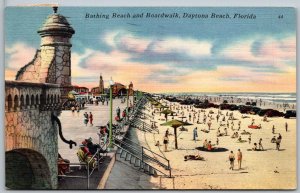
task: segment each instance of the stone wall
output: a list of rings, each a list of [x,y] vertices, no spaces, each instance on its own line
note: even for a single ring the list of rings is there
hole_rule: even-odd
[[[23,67],[18,71],[16,76],[16,80],[30,81],[34,82],[38,82],[39,78],[39,74],[41,63],[41,51],[39,50],[37,50],[35,55],[33,59],[33,60]]]
[[[7,153],[12,150],[27,149],[33,150],[41,154],[45,159],[49,167],[51,183],[51,188],[57,188],[57,162],[58,150],[57,139],[58,133],[57,126],[52,123],[51,116],[52,113],[56,115],[60,113],[60,90],[58,85],[37,83],[33,83],[10,81],[6,81],[5,88],[6,92],[5,109],[5,149]],[[35,176],[35,178],[39,178],[39,176]]]
[[[55,55],[55,74],[52,75],[55,76],[55,83],[60,85],[62,86],[66,86],[71,85],[71,65],[70,63],[71,59],[70,46],[66,45],[67,46],[60,45],[58,46],[56,46]]]

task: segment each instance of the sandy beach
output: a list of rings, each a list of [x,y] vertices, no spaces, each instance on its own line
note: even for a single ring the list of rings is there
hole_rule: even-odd
[[[255,115],[246,115],[250,118],[241,119],[242,115],[239,111],[234,111],[222,110],[221,113],[226,116],[225,126],[221,126],[216,120],[218,109],[211,108],[205,110],[206,115],[212,110],[211,128],[209,133],[202,132],[201,129],[208,129],[207,124],[197,124],[197,119],[193,121],[193,115],[191,121],[186,120],[194,125],[184,127],[189,131],[183,131],[177,130],[178,140],[178,149],[176,150],[174,146],[174,133],[173,128],[159,125],[165,122],[163,114],[155,113],[154,120],[160,132],[160,134],[144,132],[137,129],[131,132],[136,132],[137,139],[140,144],[150,149],[156,153],[169,159],[171,165],[173,178],[169,178],[151,177],[149,181],[155,187],[170,189],[295,189],[297,180],[296,173],[296,119],[287,119],[280,117],[268,118],[268,122],[264,122],[262,117]],[[228,157],[231,150],[236,155],[239,148],[243,154],[242,167],[239,171],[236,159],[234,170],[229,169],[230,165]],[[202,147],[205,139],[212,142],[213,147],[225,148],[229,151],[221,152],[208,152],[200,151],[194,148]],[[220,133],[224,132],[228,118],[225,113],[233,113],[234,118],[233,125],[234,131],[231,130],[231,120],[229,121],[228,136],[223,136],[219,137],[219,145],[216,145],[217,134],[217,130],[220,126]],[[244,130],[251,133],[251,145],[248,141],[248,135],[241,135],[243,142],[238,142],[238,138],[231,138],[232,132],[237,132],[239,119],[241,122],[241,128],[239,134]],[[200,113],[200,121],[201,123],[205,112],[200,112],[201,109],[193,108],[182,105],[184,114],[188,118],[189,113],[193,110]],[[163,143],[163,139],[166,129],[169,128],[169,138],[168,151],[164,153]],[[184,156],[199,153],[206,160],[192,160],[184,161]],[[282,137],[280,151],[276,150],[276,144],[270,142],[273,136],[277,137],[280,133]],[[260,138],[262,138],[262,144],[265,151],[247,151],[253,147],[253,143],[258,143]],[[253,118],[256,125],[261,124],[262,129],[248,129]],[[193,141],[193,128],[198,127],[198,137],[196,141]],[[150,114],[153,111],[149,102],[143,113]],[[181,108],[179,104],[161,100],[162,103]],[[154,146],[157,141],[160,141],[161,147]],[[271,134],[273,125],[275,126],[275,134]],[[288,123],[288,132],[285,131],[285,123]],[[182,120],[175,115],[174,119]],[[167,119],[172,120],[171,115]],[[149,118],[146,122],[150,124]]]

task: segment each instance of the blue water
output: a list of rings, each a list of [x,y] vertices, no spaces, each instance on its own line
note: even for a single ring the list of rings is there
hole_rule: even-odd
[[[208,97],[212,96],[233,97],[242,98],[240,99],[259,100],[268,101],[278,103],[296,103],[297,99],[296,98],[296,93],[252,93],[254,92],[246,93],[202,93],[199,92],[195,93],[164,93],[168,95],[181,96],[185,95],[192,96],[208,96]]]

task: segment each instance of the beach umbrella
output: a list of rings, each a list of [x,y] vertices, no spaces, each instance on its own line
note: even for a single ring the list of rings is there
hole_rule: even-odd
[[[161,110],[160,115],[161,113],[165,115],[166,119],[167,122],[167,115],[169,114],[173,115],[175,112],[169,109],[166,109],[162,111]]]
[[[157,105],[155,105],[155,108],[160,110],[160,111],[164,108],[168,108],[168,106],[165,106],[160,103]],[[161,116],[161,113],[160,114]]]
[[[159,105],[160,103],[156,101],[151,101],[151,103],[150,101],[151,105]]]
[[[162,111],[159,113],[168,114],[174,114],[175,112],[169,109],[166,109]]]
[[[184,126],[193,125],[187,122],[185,122],[178,120],[172,120],[170,121],[169,121],[165,123],[161,124],[161,126],[169,126],[173,128],[174,129],[175,145],[175,149],[178,149],[177,136],[177,128],[181,126]]]
[[[159,108],[160,110],[164,108],[170,108],[167,106],[163,105],[160,103],[156,105],[155,104],[155,108]]]

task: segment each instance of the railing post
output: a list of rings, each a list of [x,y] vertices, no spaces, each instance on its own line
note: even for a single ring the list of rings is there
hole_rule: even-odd
[[[89,173],[89,162],[87,162],[87,189],[89,189],[89,176],[90,178]]]
[[[142,145],[142,154],[141,159],[143,163],[144,151],[144,147]]]
[[[100,148],[98,148],[97,153],[97,159],[98,171],[100,171]]]

